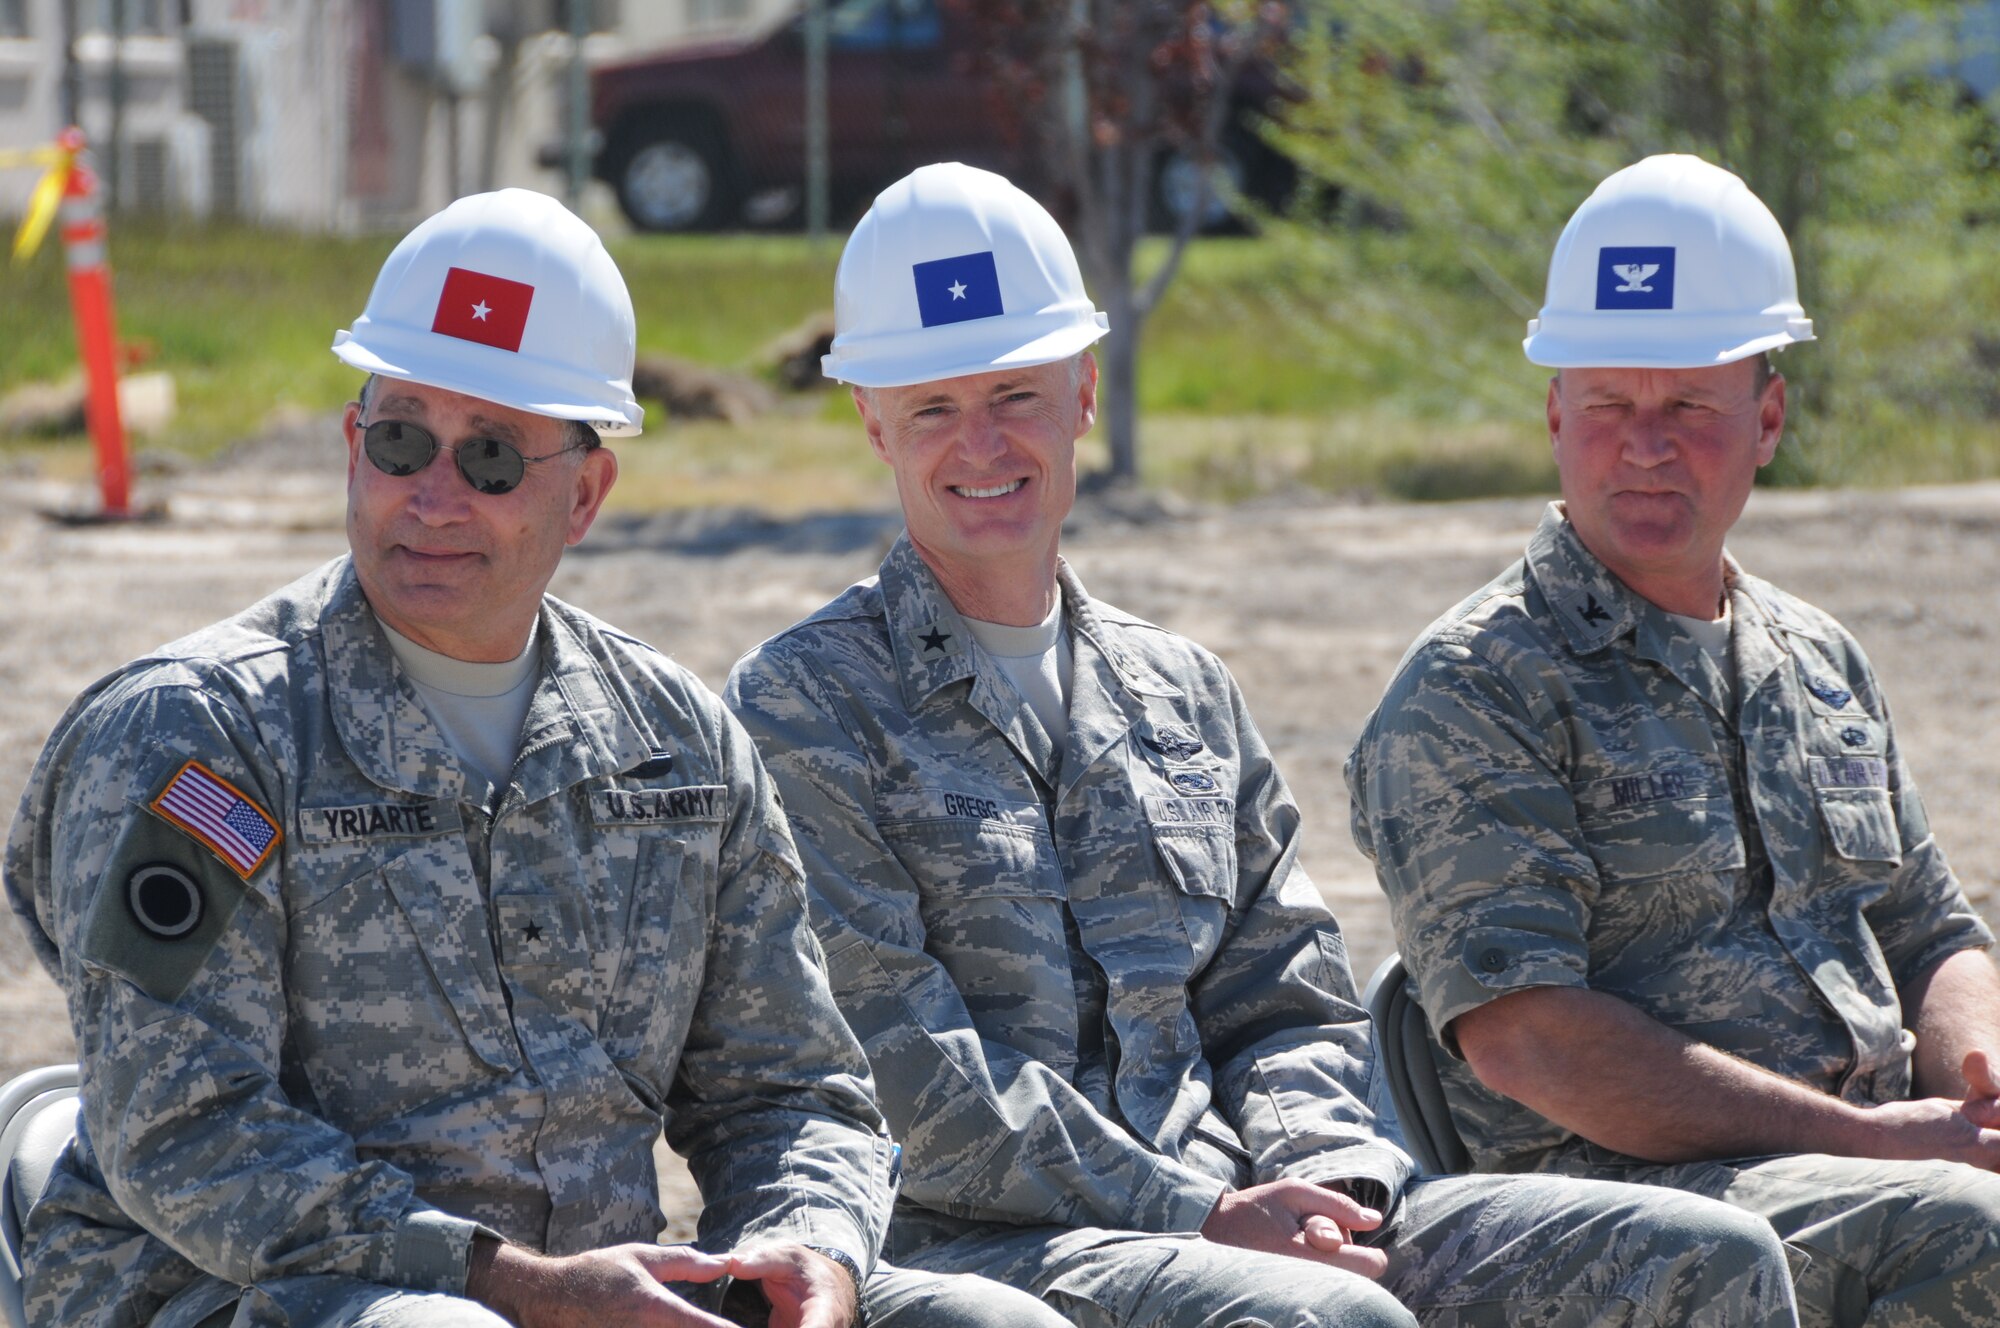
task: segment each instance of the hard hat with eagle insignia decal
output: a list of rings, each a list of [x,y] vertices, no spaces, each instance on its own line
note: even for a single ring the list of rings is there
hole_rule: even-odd
[[[1786,237],[1770,211],[1735,174],[1688,154],[1662,154],[1647,158],[1606,178],[1572,216],[1555,249],[1540,317],[1530,321],[1523,347],[1531,362],[1550,367],[1685,369],[1724,364],[1814,338],[1812,325],[1799,304],[1793,259]]]

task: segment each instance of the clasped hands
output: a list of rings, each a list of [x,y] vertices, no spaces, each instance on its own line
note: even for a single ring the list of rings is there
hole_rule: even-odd
[[[725,1276],[756,1282],[771,1306],[769,1328],[850,1328],[856,1317],[857,1292],[848,1273],[833,1261],[796,1243],[758,1243],[718,1256],[687,1247],[631,1244],[559,1257],[539,1255],[517,1246],[481,1241],[468,1274],[466,1294],[523,1328],[736,1328],[731,1322],[701,1309],[670,1291],[664,1283],[712,1283]]]
[[[1201,1236],[1218,1243],[1308,1259],[1375,1279],[1387,1270],[1387,1254],[1352,1241],[1353,1232],[1378,1229],[1384,1216],[1343,1193],[1300,1179],[1284,1179],[1222,1194],[1201,1228]]]

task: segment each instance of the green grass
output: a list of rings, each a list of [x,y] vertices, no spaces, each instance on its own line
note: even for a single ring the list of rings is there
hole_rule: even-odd
[[[1402,236],[1344,231],[1198,241],[1146,333],[1141,364],[1142,455],[1147,482],[1221,502],[1299,487],[1423,499],[1550,491],[1554,481],[1539,420],[1544,374],[1520,358],[1521,317],[1478,288],[1443,286]],[[352,394],[356,376],[328,353],[333,333],[359,313],[393,236],[329,237],[119,220],[110,242],[122,338],[148,366],[176,378],[180,414],[164,436],[138,443],[203,456],[256,433],[275,412],[333,411]],[[1889,282],[1849,281],[1858,294],[1819,346],[1795,352],[1795,430],[1771,477],[1779,482],[1886,484],[2000,476],[2000,390],[1971,363],[1961,310],[1994,293],[1955,286],[1956,265],[1946,257]],[[837,248],[786,235],[617,239],[610,244],[635,298],[641,348],[753,372],[769,343],[829,304]],[[885,474],[863,445],[844,394],[826,391],[746,428],[662,423],[651,404],[649,437],[626,447],[620,506],[740,503],[785,510],[891,501]],[[59,251],[51,244],[28,266],[0,270],[0,390],[74,373],[74,349]],[[57,472],[84,471],[80,437],[5,444]],[[1864,274],[1879,255],[1857,240],[1838,258]],[[1161,243],[1142,249],[1142,272],[1162,258]],[[1085,464],[1100,463],[1101,443],[1086,440]],[[1834,395],[1828,381],[1866,384]]]

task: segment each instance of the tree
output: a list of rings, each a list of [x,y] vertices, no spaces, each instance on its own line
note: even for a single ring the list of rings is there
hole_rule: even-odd
[[[1241,81],[1250,60],[1271,57],[1286,31],[1286,10],[1279,4],[1248,0],[949,0],[982,32],[983,72],[991,81],[993,109],[1022,141],[1039,145],[1043,171],[1021,183],[1051,205],[1076,245],[1081,266],[1111,325],[1102,347],[1104,378],[1101,400],[1110,452],[1109,483],[1130,485],[1138,476],[1137,395],[1138,353],[1147,320],[1163,300],[1205,211]],[[1157,171],[1175,156],[1197,166],[1195,195],[1173,218],[1164,261],[1143,278],[1134,265],[1139,241],[1159,214],[1154,191]]]
[[[1307,96],[1278,138],[1321,194],[1337,189],[1342,222],[1333,242],[1358,246],[1363,231],[1401,238],[1395,270],[1366,276],[1404,292],[1387,303],[1422,310],[1427,291],[1477,292],[1494,316],[1479,327],[1424,328],[1422,353],[1445,375],[1506,346],[1539,307],[1549,256],[1566,217],[1604,175],[1653,151],[1691,151],[1741,174],[1787,229],[1799,268],[1802,300],[1825,340],[1781,365],[1804,388],[1795,420],[1814,446],[1789,449],[1781,465],[1795,477],[1866,477],[1843,452],[1891,444],[1888,421],[1959,405],[1974,410],[1982,313],[2000,292],[1990,221],[1999,216],[1990,121],[1945,75],[1954,5],[1856,0],[1340,0],[1335,18],[1309,27],[1292,68]],[[1327,245],[1323,215],[1302,213],[1292,239]],[[1385,320],[1380,336],[1410,335],[1413,318]]]

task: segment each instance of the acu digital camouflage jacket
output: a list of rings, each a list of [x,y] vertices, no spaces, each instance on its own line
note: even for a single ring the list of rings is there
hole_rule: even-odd
[[[744,732],[701,684],[650,648],[551,598],[540,613],[542,668],[510,783],[496,790],[458,761],[399,669],[345,558],[229,620],[143,658],[90,688],[62,720],[33,773],[7,849],[6,888],[44,962],[66,988],[82,1058],[83,1130],[31,1217],[27,1293],[37,1323],[190,1324],[250,1286],[277,1319],[337,1274],[421,1290],[460,1292],[475,1223],[556,1255],[655,1237],[663,1226],[651,1149],[662,1131],[689,1160],[706,1202],[700,1231],[711,1248],[763,1234],[838,1248],[869,1265],[888,1215],[891,1161],[861,1052],[833,1006],[806,917],[798,862],[771,786]]]

